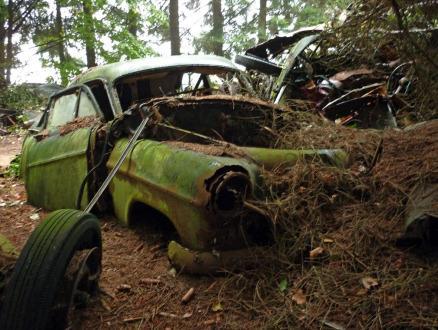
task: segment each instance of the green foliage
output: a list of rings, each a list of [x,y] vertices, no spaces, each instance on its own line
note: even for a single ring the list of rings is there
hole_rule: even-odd
[[[38,95],[27,87],[19,85],[12,85],[7,88],[0,91],[0,106],[5,108],[12,109],[17,109],[36,110],[41,108],[46,102],[46,100]]]
[[[283,293],[287,290],[288,284],[287,278],[282,278],[278,286],[279,291],[282,293]]]
[[[253,10],[258,10],[258,6],[253,6],[254,1],[244,0],[223,0],[224,30],[224,36],[216,36],[209,30],[194,38],[193,43],[196,53],[200,52],[211,53],[214,45],[216,41],[224,41],[225,55],[230,57],[234,54],[243,52],[246,49],[255,45],[257,38],[257,24],[258,12]],[[268,0],[267,17],[268,38],[278,34],[284,34],[300,27],[315,25],[326,22],[338,14],[349,5],[347,0],[330,0],[326,1],[316,0],[309,0],[305,1],[301,0],[292,1],[286,0]],[[204,19],[206,27],[212,27],[212,16],[210,9]],[[191,1],[189,4],[191,10],[197,9],[198,3]]]
[[[44,67],[52,67],[58,70],[60,81],[54,77],[50,77],[47,82],[52,83],[60,82],[62,86],[66,86],[69,81],[74,77],[80,73],[82,68],[87,65],[80,59],[72,57],[68,54],[66,54],[66,58],[62,63],[56,55],[45,54],[41,54],[41,62]]]
[[[102,50],[101,55],[105,62],[110,63],[116,62],[121,60],[122,58],[131,59],[141,58],[151,56],[158,56],[158,53],[153,50],[152,48],[147,46],[132,35],[129,31],[121,30],[122,31],[115,32],[111,34],[112,40],[114,44],[113,50],[109,51]]]
[[[21,154],[19,154],[13,159],[7,169],[5,174],[10,177],[19,177],[20,175],[20,168],[21,158]]]
[[[147,7],[146,25],[148,28],[148,34],[158,36],[163,40],[170,40],[169,23],[169,19],[167,13],[167,8],[160,9],[156,4],[150,3]]]
[[[214,36],[214,35],[211,30],[207,32],[201,33],[200,37],[194,38],[193,44],[195,48],[195,52],[197,53],[202,52],[209,54],[213,53],[213,50],[216,43],[221,43],[224,41],[222,36]]]
[[[143,33],[143,24],[141,14],[137,7],[145,5],[148,9],[150,5],[140,0],[129,0],[124,3],[128,9],[127,11],[119,9],[116,10],[112,7],[105,7],[104,12],[106,19],[104,23],[104,35],[111,40],[112,47],[108,50],[102,47],[99,54],[105,63],[110,63],[119,61],[122,59],[133,59],[151,56],[157,56],[157,53],[143,41],[133,34],[139,32]],[[152,11],[146,11],[153,14],[151,15],[158,18],[156,19],[162,20],[162,15],[157,12],[158,10],[154,5]]]
[[[271,36],[280,33],[278,32],[291,31],[303,27],[312,26],[328,22],[334,17],[340,14],[342,10],[346,9],[351,1],[349,0],[328,0],[324,1],[320,0],[293,1],[285,0],[271,0],[268,10],[268,28]]]
[[[256,41],[257,25],[257,13],[250,13],[250,7],[254,1],[246,0],[223,0],[224,31],[224,35],[215,35],[213,31],[211,30],[201,33],[199,37],[194,38],[193,43],[196,53],[202,52],[207,53],[212,53],[216,43],[223,43],[225,56],[230,57],[234,54],[243,52],[246,49],[254,45]],[[205,17],[205,24],[211,28],[213,23],[213,18],[210,10]]]
[[[225,53],[229,58],[233,54],[242,52],[256,43],[257,27],[257,13],[250,13],[250,7],[254,1],[244,0],[225,0],[225,12],[224,16],[225,20],[224,24],[225,34]]]

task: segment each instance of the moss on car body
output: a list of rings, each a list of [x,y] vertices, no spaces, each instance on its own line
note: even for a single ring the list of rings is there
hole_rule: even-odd
[[[176,56],[167,58],[143,59],[108,65],[91,69],[75,79],[67,89],[52,97],[45,113],[36,129],[24,141],[22,167],[29,199],[32,204],[49,209],[80,207],[84,208],[121,155],[128,142],[127,138],[139,124],[145,111],[151,113],[152,120],[112,181],[109,190],[98,206],[101,211],[113,211],[120,221],[128,225],[138,205],[143,205],[169,220],[175,228],[183,245],[197,251],[229,251],[269,242],[270,230],[270,219],[247,201],[264,198],[263,184],[260,173],[263,169],[283,165],[291,166],[299,159],[316,157],[340,167],[348,158],[342,150],[283,150],[273,149],[271,133],[281,122],[281,114],[289,110],[253,98],[250,91],[245,88],[245,79],[237,67],[229,60],[214,56]],[[78,124],[82,118],[96,117],[85,126]],[[148,221],[148,214],[135,214],[136,218]]]

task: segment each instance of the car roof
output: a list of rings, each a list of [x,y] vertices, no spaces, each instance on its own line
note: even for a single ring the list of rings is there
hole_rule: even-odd
[[[79,84],[98,79],[103,79],[111,84],[118,78],[138,72],[153,70],[187,67],[219,67],[233,71],[241,71],[231,61],[223,57],[211,55],[177,55],[179,56],[158,57],[144,58],[109,64],[95,67],[89,69],[77,76],[69,85],[69,87]]]

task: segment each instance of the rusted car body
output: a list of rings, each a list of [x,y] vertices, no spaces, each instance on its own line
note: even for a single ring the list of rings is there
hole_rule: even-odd
[[[69,87],[52,98],[41,120],[23,142],[22,169],[29,200],[33,204],[50,210],[62,208],[84,208],[121,155],[128,142],[128,138],[139,124],[145,111],[151,114],[151,120],[111,183],[107,193],[98,204],[96,210],[105,212],[112,211],[122,223],[129,225],[135,218],[145,222],[152,217],[170,221],[178,234],[181,245],[174,242],[170,256],[173,261],[190,270],[190,266],[181,261],[180,252],[188,253],[185,248],[217,256],[211,251],[236,251],[248,246],[268,244],[271,223],[262,212],[250,203],[250,199],[264,199],[260,170],[284,164],[292,164],[302,158],[320,158],[335,165],[342,165],[346,160],[346,154],[340,150],[281,150],[272,148],[271,130],[281,123],[279,114],[287,109],[249,97],[250,91],[240,70],[229,60],[214,56],[175,56],[166,58],[143,59],[113,64],[91,69],[75,79]]]

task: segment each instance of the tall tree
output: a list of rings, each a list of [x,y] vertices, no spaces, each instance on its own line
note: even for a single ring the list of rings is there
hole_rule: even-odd
[[[66,56],[64,40],[64,32],[63,21],[61,11],[61,0],[56,0],[55,4],[56,6],[55,30],[57,41],[57,48],[59,59],[59,68],[61,79],[61,84],[65,86],[68,82],[68,73],[66,69],[65,71]]]
[[[7,84],[10,84],[10,77],[12,65],[13,44],[13,40],[12,40],[14,32],[14,25],[13,27],[14,21],[14,3],[10,0],[8,1],[7,10],[7,28],[6,32],[7,36],[6,53],[6,68],[5,79]]]
[[[199,37],[194,37],[194,44],[196,52],[212,53],[217,55],[226,56],[241,52],[245,49],[255,44],[257,33],[257,14],[251,10],[253,0],[226,0],[222,2],[219,0],[213,0],[210,4],[209,10],[205,18],[205,24],[211,27],[210,31],[202,33]]]
[[[3,80],[7,84],[9,84],[11,80],[11,69],[16,63],[16,54],[19,48],[15,40],[15,35],[16,35],[28,28],[29,19],[38,5],[40,1],[36,0],[9,0],[6,4],[4,0],[0,0],[0,68],[0,80]],[[24,32],[20,37],[22,39],[26,37]]]
[[[262,42],[266,40],[266,31],[267,11],[267,0],[259,0],[259,7],[258,28],[258,43]]]
[[[86,56],[87,62],[87,67],[90,68],[96,66],[96,50],[95,46],[96,42],[94,22],[93,14],[94,8],[93,8],[91,0],[82,0],[83,12],[83,23],[84,27],[83,32],[84,32],[83,36],[85,45]]]
[[[180,46],[181,40],[180,42],[179,27],[179,15],[178,0],[170,0],[169,7],[169,27],[170,33],[171,51],[171,55],[179,55],[180,53]]]
[[[213,54],[220,56],[224,55],[223,49],[224,39],[224,18],[222,12],[222,0],[212,0],[213,27],[211,32],[212,42],[212,50]]]
[[[7,18],[6,9],[6,5],[4,1],[5,0],[0,0],[0,90],[6,83],[5,77],[6,61],[5,45],[6,35],[6,16]]]

